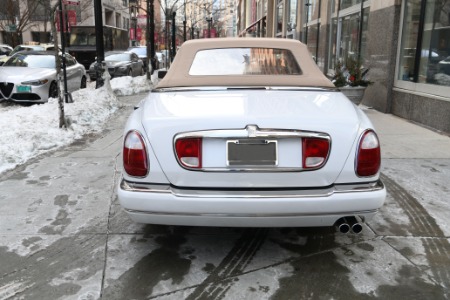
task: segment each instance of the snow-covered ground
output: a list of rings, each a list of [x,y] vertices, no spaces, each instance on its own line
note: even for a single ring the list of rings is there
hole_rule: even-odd
[[[58,99],[51,98],[48,103],[40,105],[23,106],[18,104],[0,103],[0,174],[28,161],[32,158],[45,152],[59,148],[69,144],[88,133],[99,131],[107,120],[120,106],[117,96],[130,95],[149,91],[152,85],[146,78],[146,76],[132,77],[127,76],[105,81],[103,88],[95,89],[95,82],[89,83],[87,88],[72,93],[73,103],[64,103],[65,114],[70,124],[69,129],[59,128],[59,116]]]

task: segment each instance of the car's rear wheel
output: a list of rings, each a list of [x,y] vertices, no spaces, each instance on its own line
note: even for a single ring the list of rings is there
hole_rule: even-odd
[[[54,80],[50,85],[49,92],[49,98],[57,98],[58,96],[57,84]]]
[[[141,68],[140,76],[141,74],[141,76],[145,74],[145,72],[144,68]]]
[[[86,80],[87,80],[85,76],[84,75],[81,79],[81,81],[80,88],[82,89],[86,88]]]

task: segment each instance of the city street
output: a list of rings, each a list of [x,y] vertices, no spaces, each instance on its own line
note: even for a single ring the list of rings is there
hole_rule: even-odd
[[[263,299],[450,299],[450,138],[391,115],[386,115],[366,107],[364,109],[378,131],[382,146],[383,166],[381,176],[388,193],[385,205],[374,219],[363,226],[362,234],[342,234],[331,228],[210,228],[142,225],[133,223],[118,204],[115,188],[120,178],[120,154],[123,125],[133,108],[145,95],[120,97],[123,106],[114,115],[100,134],[91,134],[63,149],[44,155],[0,176],[0,299]]]

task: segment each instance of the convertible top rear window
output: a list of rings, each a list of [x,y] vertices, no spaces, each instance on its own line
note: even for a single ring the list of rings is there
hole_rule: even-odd
[[[196,53],[189,71],[189,75],[197,76],[232,75],[302,75],[301,69],[291,51],[284,49],[262,48],[222,48],[220,49],[212,49],[202,50]]]

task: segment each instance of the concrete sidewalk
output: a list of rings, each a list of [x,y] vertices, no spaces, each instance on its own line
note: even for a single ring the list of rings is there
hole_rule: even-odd
[[[370,224],[365,224],[361,235],[340,235],[332,228],[292,229],[184,228],[144,225],[131,222],[118,203],[116,193],[117,183],[120,176],[120,154],[124,122],[134,107],[145,95],[120,98],[124,105],[99,134],[87,136],[65,148],[31,161],[0,179],[0,299],[184,299],[211,287],[224,286],[224,299],[284,299],[288,297],[332,299],[393,299],[402,298],[429,299],[448,299],[450,283],[450,209],[448,183],[450,179],[450,138],[397,117],[362,107],[374,124],[381,142],[383,161],[382,177],[389,194],[385,205]]]
[[[382,150],[382,157],[386,159],[399,158],[407,159],[408,158],[450,158],[450,137],[436,132],[406,120],[390,114],[385,114],[369,108],[362,106],[361,107],[368,116],[374,125],[380,139]]]

